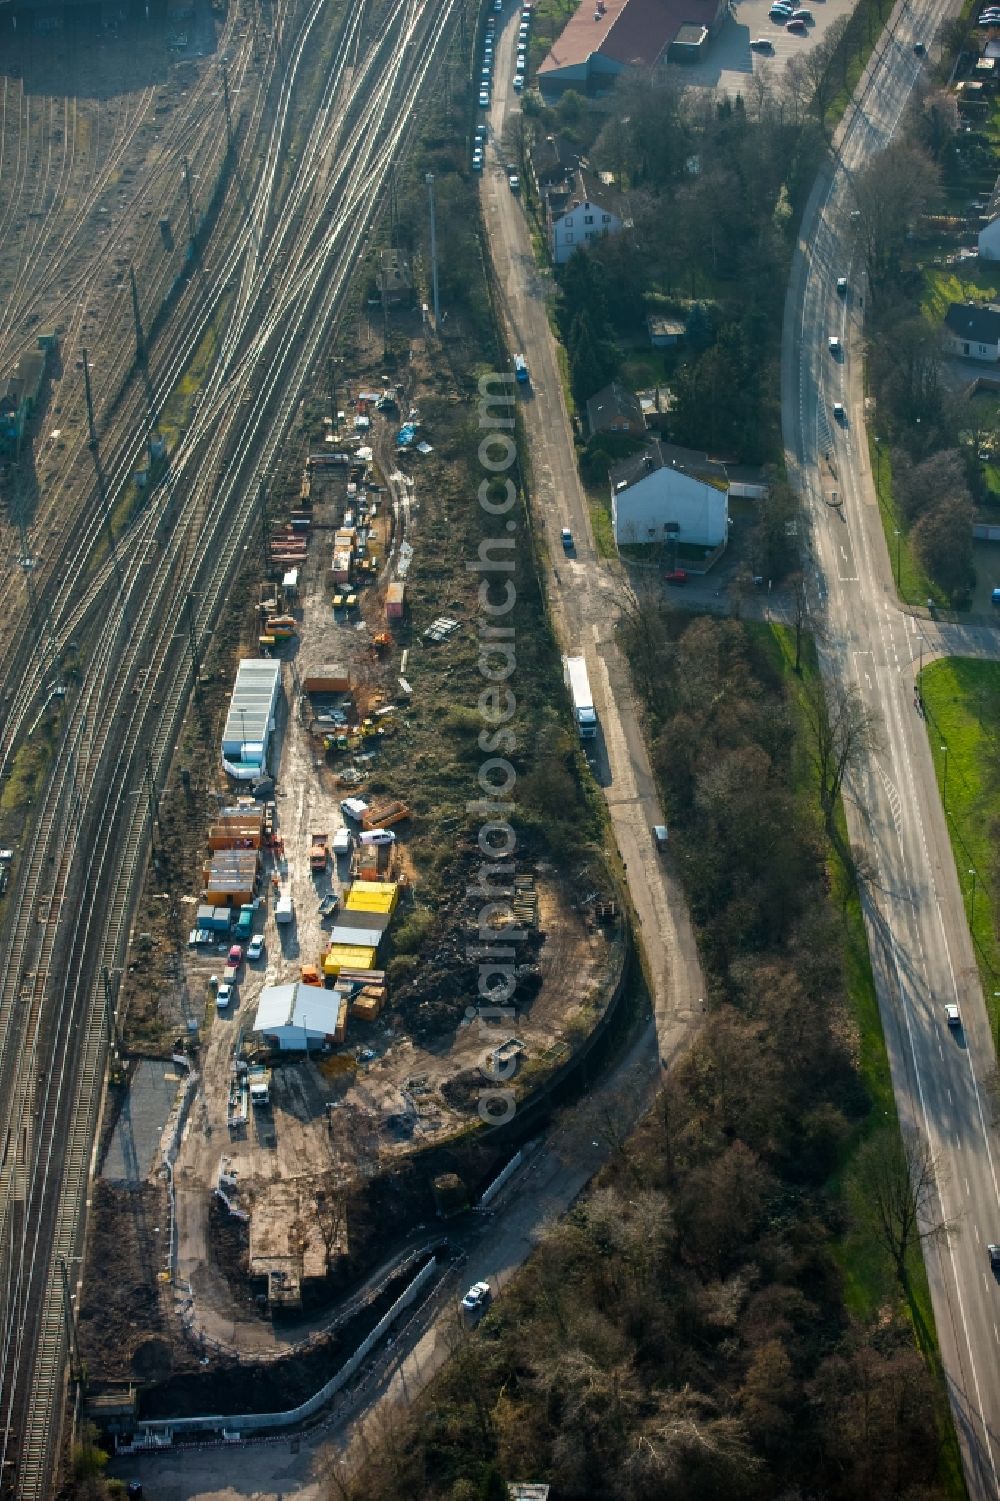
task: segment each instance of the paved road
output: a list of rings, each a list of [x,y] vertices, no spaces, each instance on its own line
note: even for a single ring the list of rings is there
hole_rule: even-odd
[[[835,170],[818,186],[805,221],[786,309],[783,360],[783,418],[790,470],[810,499],[817,604],[827,623],[824,670],[856,686],[881,719],[884,743],[851,786],[848,819],[853,842],[868,852],[876,874],[864,897],[870,944],[900,1119],[926,1136],[940,1165],[937,1184],[945,1216],[959,1228],[947,1242],[926,1244],[926,1261],[947,1382],[971,1497],[997,1497],[1000,1411],[1000,1289],[990,1272],[985,1244],[1000,1239],[1000,1198],[984,1083],[995,1066],[995,1055],[923,720],[913,706],[913,682],[925,638],[929,648],[987,649],[987,633],[923,622],[899,610],[873,487],[863,423],[860,272],[851,242],[849,175],[891,136],[921,65],[911,49],[950,8],[938,0],[920,0],[898,11],[899,30],[877,62],[860,110],[847,117]],[[964,1025],[955,1033],[945,1025],[944,1006],[959,1003]],[[841,334],[847,358],[834,362],[826,345],[829,334]],[[834,399],[847,404],[847,425],[838,428],[830,411]],[[835,277],[847,274],[852,286],[846,303],[835,294]],[[835,487],[844,503],[834,510],[823,496]]]
[[[545,305],[553,290],[549,273],[537,267],[521,202],[508,188],[502,147],[505,125],[520,113],[519,102],[511,87],[518,13],[516,9],[502,17],[489,122],[490,136],[481,188],[482,204],[509,343],[526,356],[532,387],[523,407],[536,520],[552,561],[549,576],[553,620],[562,652],[585,655],[601,729],[595,762],[638,918],[653,996],[661,1056],[672,1059],[700,1015],[704,982],[683,895],[667,860],[656,853],[650,827],[663,819],[626,670],[614,638],[615,621],[625,585],[621,569],[598,557],[593,541],[588,507],[581,487],[560,378],[556,342],[549,327]],[[568,526],[575,540],[574,556],[565,559],[559,535]]]

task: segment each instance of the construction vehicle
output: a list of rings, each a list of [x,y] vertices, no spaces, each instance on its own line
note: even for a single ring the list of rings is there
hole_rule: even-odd
[[[313,832],[311,836],[310,853],[310,869],[314,872],[322,872],[326,870],[328,864],[329,854],[328,834],[324,832]]]
[[[270,1101],[271,1070],[259,1062],[249,1065],[248,1074],[248,1079],[250,1102],[254,1107],[261,1108],[268,1105]]]

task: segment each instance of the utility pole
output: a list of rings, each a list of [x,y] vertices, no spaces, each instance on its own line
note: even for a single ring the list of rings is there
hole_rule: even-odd
[[[190,256],[193,260],[195,256],[195,249],[196,231],[189,161],[185,156],[182,163],[184,175],[188,224]]]
[[[63,1299],[64,1318],[70,1359],[70,1379],[77,1383],[81,1378],[82,1372],[69,1280],[68,1267],[65,1259],[61,1254],[58,1260]]]
[[[268,552],[267,506],[267,488],[265,479],[260,477],[258,487],[258,499],[261,534],[262,555],[265,571],[269,562]]]
[[[129,272],[134,324],[136,344],[136,360],[140,365],[145,363],[146,353],[144,336],[141,319],[134,265],[130,263]]]
[[[331,355],[328,359],[328,377],[331,413],[331,420],[334,431],[336,431],[338,423],[337,398],[336,358]]]
[[[92,450],[96,450],[98,443],[94,417],[88,353],[87,349],[82,349],[82,355],[89,436],[89,445]]]
[[[231,150],[233,141],[230,96],[229,93],[227,64],[224,59],[220,65],[223,88],[223,94],[227,141],[227,147]]]
[[[159,834],[162,848],[162,826],[160,820],[158,796],[154,778],[151,752],[147,746],[145,757],[145,766],[151,825],[151,837],[154,823]]]
[[[101,971],[104,1000],[104,1010],[105,1028],[108,1047],[116,1057],[120,1051],[120,1039],[117,1026],[116,1009],[112,991],[112,985],[110,972],[107,966],[103,966]]]
[[[189,644],[196,695],[200,695],[201,663],[197,639],[197,634],[193,598],[191,591],[186,594],[185,607],[188,629]]]
[[[428,190],[428,194],[430,225],[430,247],[432,274],[432,292],[434,321],[436,333],[440,334],[440,315],[436,237],[435,209],[433,188],[434,178],[433,173],[427,173],[425,179]]]

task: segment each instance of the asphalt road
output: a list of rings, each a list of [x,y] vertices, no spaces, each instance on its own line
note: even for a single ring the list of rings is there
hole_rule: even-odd
[[[581,486],[559,372],[557,345],[549,327],[546,305],[552,293],[551,275],[537,265],[521,201],[508,187],[503,146],[506,126],[520,114],[520,103],[511,86],[519,9],[506,7],[500,21],[485,167],[480,194],[508,343],[526,357],[532,380],[523,405],[536,525],[541,526],[548,555],[551,611],[561,652],[584,655],[601,729],[592,764],[603,790],[639,924],[653,998],[661,1057],[672,1060],[700,1017],[704,983],[683,894],[673,875],[670,858],[656,853],[650,828],[663,820],[626,666],[615,641],[615,623],[626,585],[621,568],[599,557],[594,546],[588,506]],[[561,528],[569,527],[576,542],[572,555],[565,557],[560,540]]]
[[[864,426],[861,349],[863,276],[852,245],[850,175],[890,139],[921,66],[912,42],[930,36],[950,6],[920,1],[897,10],[898,30],[874,61],[861,107],[846,118],[835,168],[817,187],[803,228],[786,308],[782,378],[784,431],[790,471],[810,500],[816,608],[824,624],[824,671],[856,686],[881,719],[882,743],[849,787],[848,818],[852,841],[867,853],[875,873],[864,894],[872,957],[900,1119],[928,1139],[938,1165],[937,1189],[944,1218],[957,1228],[946,1240],[925,1241],[925,1257],[949,1393],[971,1497],[997,1497],[1000,1451],[1000,1289],[989,1268],[986,1245],[1000,1238],[1000,1199],[986,1083],[995,1066],[995,1054],[923,719],[913,705],[914,679],[924,644],[928,656],[953,647],[987,652],[990,633],[932,624],[899,610],[873,485]],[[943,1010],[950,1001],[961,1006],[962,1028],[949,1031]],[[844,340],[844,359],[835,360],[827,348],[832,333]],[[834,400],[846,404],[846,423],[838,426],[831,413]],[[835,282],[840,274],[850,278],[848,298],[837,297]]]

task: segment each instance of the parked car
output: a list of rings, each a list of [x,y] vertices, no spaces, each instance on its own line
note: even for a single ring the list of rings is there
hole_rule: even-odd
[[[243,957],[243,947],[239,944],[234,944],[229,948],[228,957],[228,963],[233,966],[237,967],[242,963]]]
[[[234,991],[234,987],[228,983],[223,983],[218,986],[216,994],[216,1005],[219,1012],[225,1011],[233,997]]]
[[[785,28],[788,32],[801,35],[805,34],[807,29],[805,21],[793,19],[786,22]]]
[[[263,957],[265,947],[265,943],[263,935],[257,934],[251,938],[247,948],[246,955],[248,962],[256,962]]]
[[[812,13],[808,9],[802,8],[793,10],[792,19],[800,20],[808,24],[812,23],[813,19]]]
[[[686,584],[688,577],[686,570],[680,567],[676,567],[670,570],[665,570],[663,574],[663,578],[666,583],[677,585],[681,585]]]
[[[518,193],[520,188],[520,184],[518,175],[511,171],[508,175],[508,184],[512,193]]]
[[[566,553],[570,553],[574,548],[574,541],[572,533],[569,528],[562,528],[561,533],[561,540],[563,548]]]
[[[924,43],[918,40],[914,44],[913,51],[918,57],[922,57],[926,55],[926,47]]]
[[[481,89],[479,96],[479,108],[488,108],[490,103],[490,98],[489,91],[485,89]]]
[[[472,170],[480,173],[483,169],[484,160],[482,151],[475,151],[472,157]]]
[[[664,825],[653,825],[651,831],[655,847],[659,853],[665,851],[668,845],[668,828]]]
[[[751,49],[762,52],[774,52],[773,42],[769,38],[759,37],[751,40],[749,44]]]
[[[961,1025],[961,1019],[958,1005],[954,1003],[949,1003],[945,1005],[945,1014],[948,1027],[952,1029],[958,1029]]]
[[[524,89],[525,77],[524,73],[519,71],[515,73],[513,81],[513,87],[515,92],[519,93]]]
[[[994,1243],[990,1243],[987,1248],[991,1267],[995,1272],[1000,1271],[1000,1245]]]

